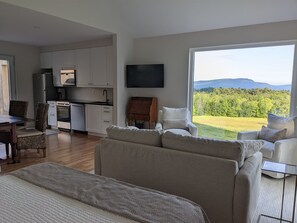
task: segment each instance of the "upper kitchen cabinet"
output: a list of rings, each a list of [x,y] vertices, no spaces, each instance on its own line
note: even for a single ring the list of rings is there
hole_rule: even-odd
[[[43,52],[45,53],[40,53],[40,68],[43,68],[48,69],[53,67],[53,53],[51,52]]]
[[[108,47],[100,47],[85,49],[80,49],[76,50],[76,54],[77,84],[78,87],[112,87],[112,79],[109,77],[112,76],[111,71],[111,47],[107,46]]]
[[[52,52],[53,64],[52,69],[53,67],[53,77],[54,85],[57,86],[61,86],[60,71],[63,69],[73,69],[76,67],[75,62],[75,50],[67,50],[63,51],[58,51]]]
[[[76,50],[76,76],[77,86],[82,87],[89,87],[91,84],[91,79],[92,81],[91,74],[91,59],[90,48],[86,48],[88,49],[80,49]]]

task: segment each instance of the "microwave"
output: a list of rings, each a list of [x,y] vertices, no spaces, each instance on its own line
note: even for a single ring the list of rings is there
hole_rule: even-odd
[[[75,86],[76,84],[76,70],[74,69],[62,69],[60,72],[61,85],[64,86]]]

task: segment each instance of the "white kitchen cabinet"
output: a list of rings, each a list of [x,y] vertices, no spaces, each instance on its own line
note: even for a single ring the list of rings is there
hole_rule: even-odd
[[[53,53],[51,52],[43,52],[45,53],[40,53],[40,68],[46,69],[54,67],[53,66]]]
[[[112,64],[111,59],[111,49],[110,45],[105,47],[98,47],[86,49],[80,49],[76,50],[76,58],[77,80],[77,87],[112,87],[113,82],[111,78],[112,77],[111,72],[112,74],[111,68]]]
[[[112,125],[112,110],[113,110],[111,106],[94,105],[88,104],[86,106],[86,130],[91,133],[104,134],[105,136],[106,132],[106,128]]]
[[[73,50],[66,50],[64,51],[58,51],[52,52],[53,64],[53,78],[54,86],[62,86],[60,76],[60,71],[63,69],[72,69],[76,67],[75,64],[76,63],[75,58],[75,51]]]
[[[106,51],[107,63],[106,82],[106,85],[112,87],[113,85],[114,80],[113,75],[113,59],[112,52],[113,48],[109,46],[110,47],[106,47]]]
[[[57,126],[57,112],[56,101],[48,101],[47,103],[49,104],[48,115],[48,125],[53,126]]]
[[[100,106],[99,105],[95,105],[87,104],[86,107],[86,128],[87,131],[93,133],[98,133],[102,132],[100,130],[102,118],[102,110]]]
[[[96,48],[91,48],[91,67],[92,81],[91,83],[96,86],[105,86],[106,84],[107,64],[107,60],[106,47],[98,47]]]
[[[102,106],[102,122],[100,123],[102,123],[101,127],[102,125],[101,132],[103,134],[107,134],[106,131],[107,128],[112,125],[113,121],[112,117],[113,109],[111,106]]]
[[[77,86],[80,87],[89,87],[91,84],[92,79],[91,74],[91,59],[90,48],[86,48],[88,49],[80,49],[76,50],[76,76]]]

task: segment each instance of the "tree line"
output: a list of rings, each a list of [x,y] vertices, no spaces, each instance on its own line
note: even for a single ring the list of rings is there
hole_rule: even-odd
[[[195,90],[193,97],[193,115],[225,116],[230,117],[249,117],[266,118],[268,113],[271,113],[282,116],[288,116],[289,112],[290,104],[290,91],[282,90],[272,90],[267,88],[261,89],[250,89],[228,88],[205,88],[207,89]]]

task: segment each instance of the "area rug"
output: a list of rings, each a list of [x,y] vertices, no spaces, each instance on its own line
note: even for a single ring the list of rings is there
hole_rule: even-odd
[[[261,217],[259,222],[259,216],[262,214],[268,215],[280,218],[281,207],[281,203],[283,183],[283,179],[276,179],[268,177],[269,176],[262,175],[261,189],[259,201],[255,215],[252,223],[260,222],[258,223],[267,223],[280,222],[280,221],[265,217]],[[286,186],[285,190],[284,203],[283,218],[287,220],[292,220],[293,202],[294,196],[295,178],[294,176],[290,176],[286,178]],[[297,222],[297,219],[294,220]],[[296,212],[295,217],[296,219]]]

